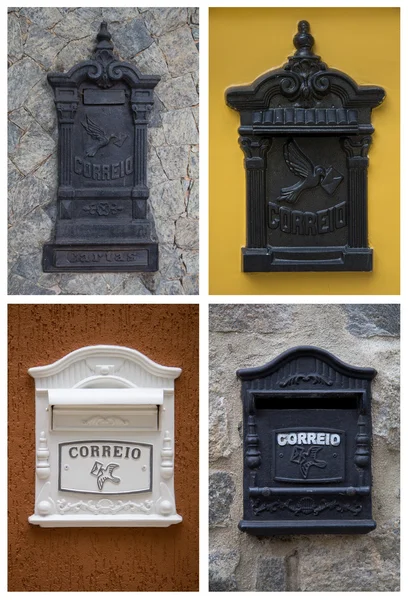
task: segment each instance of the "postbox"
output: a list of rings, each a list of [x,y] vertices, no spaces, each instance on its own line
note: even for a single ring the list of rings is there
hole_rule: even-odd
[[[102,22],[98,34],[93,59],[80,61],[66,73],[48,73],[48,81],[53,89],[58,117],[58,189],[55,240],[43,247],[43,270],[47,272],[105,272],[158,271],[158,246],[154,239],[153,219],[147,203],[149,192],[147,177],[147,132],[148,116],[153,106],[153,90],[160,80],[159,76],[142,74],[135,65],[117,60],[106,22]]]
[[[29,519],[29,523],[45,527],[165,527],[183,521],[176,511],[174,491],[174,382],[181,372],[180,368],[161,366],[134,349],[119,346],[100,345],[79,348],[52,364],[29,369],[29,373],[35,380],[36,426],[35,495],[35,512]]]
[[[245,156],[246,182],[246,246],[242,250],[242,271],[372,271],[372,251],[368,243],[368,223],[367,182],[368,152],[374,130],[371,121],[371,111],[383,101],[385,93],[382,88],[370,85],[360,86],[346,74],[328,67],[313,51],[314,40],[308,21],[300,21],[294,40],[296,51],[283,67],[263,74],[250,85],[230,87],[226,93],[226,104],[240,113],[239,141]]]
[[[377,372],[373,369],[349,366],[327,351],[315,347],[299,346],[285,352],[264,366],[237,370],[237,374],[242,382],[244,445],[243,487],[244,516],[238,525],[241,531],[256,535],[366,533],[374,529],[376,525],[372,517],[371,486],[371,383]]]

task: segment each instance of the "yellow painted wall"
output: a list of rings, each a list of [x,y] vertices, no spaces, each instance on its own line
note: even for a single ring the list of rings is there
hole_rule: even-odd
[[[210,13],[210,57],[209,70],[210,92],[210,153],[209,158],[210,180],[210,294],[399,294],[399,9],[387,8],[211,8]],[[384,87],[387,95],[383,104],[371,112],[375,130],[369,155],[370,163],[368,172],[369,242],[374,251],[374,272],[329,273],[242,273],[241,268],[241,247],[245,245],[245,175],[242,152],[238,144],[239,113],[226,106],[224,96],[226,88],[233,85],[249,84],[262,73],[282,65],[294,51],[292,41],[299,20],[309,20],[315,41],[314,50],[329,66],[347,73],[360,85],[372,84]]]

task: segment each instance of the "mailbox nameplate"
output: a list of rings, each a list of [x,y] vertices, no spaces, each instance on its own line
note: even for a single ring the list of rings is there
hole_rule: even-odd
[[[325,428],[290,427],[273,431],[274,471],[274,477],[275,481],[302,483],[317,483],[340,482],[344,480],[345,458],[345,431]]]
[[[59,444],[59,491],[78,492],[91,494],[112,495],[148,492],[152,489],[153,446],[149,444],[124,441],[100,440],[79,440],[81,441],[68,442]]]

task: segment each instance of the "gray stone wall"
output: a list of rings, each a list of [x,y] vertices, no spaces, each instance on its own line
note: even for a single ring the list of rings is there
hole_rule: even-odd
[[[397,591],[399,587],[399,305],[211,305],[210,310],[210,554],[209,562],[211,591]],[[257,537],[239,532],[237,525],[242,516],[242,417],[239,381],[235,374],[237,369],[263,365],[284,351],[296,345],[313,345],[323,347],[351,365],[374,368],[379,372],[373,383],[373,515],[378,528],[367,535]]]
[[[198,294],[198,141],[198,66],[199,8],[34,8],[8,8],[9,58],[8,143],[9,163],[9,294]],[[52,91],[46,80],[48,71],[66,71],[77,62],[91,57],[100,23],[103,19],[107,20],[118,58],[135,64],[144,73],[161,75],[161,80],[156,89],[155,104],[148,131],[148,184],[150,188],[150,206],[154,216],[160,255],[160,271],[154,274],[44,274],[41,268],[42,245],[51,239],[56,213],[57,171],[56,155],[57,123]]]

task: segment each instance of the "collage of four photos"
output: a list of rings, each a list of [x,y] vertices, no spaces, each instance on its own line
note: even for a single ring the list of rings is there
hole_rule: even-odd
[[[8,218],[8,410],[7,592],[400,592],[400,306],[405,301],[400,286],[400,38],[400,7],[204,6],[196,7],[16,7],[7,10]]]

